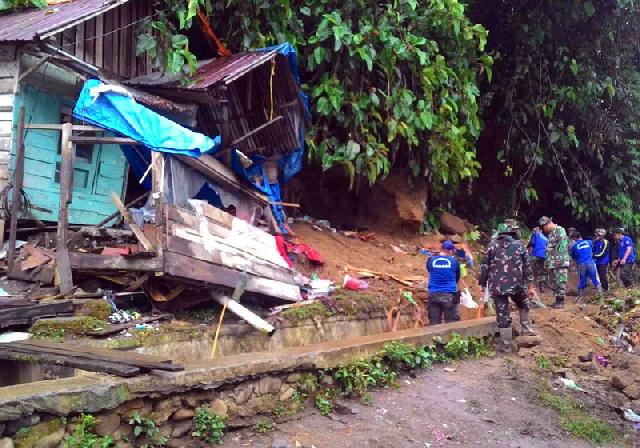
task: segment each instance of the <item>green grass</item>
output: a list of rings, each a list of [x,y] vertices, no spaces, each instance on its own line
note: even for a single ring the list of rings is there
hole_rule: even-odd
[[[597,445],[609,444],[615,442],[619,437],[618,432],[609,424],[597,418],[590,416],[581,404],[576,400],[567,396],[554,394],[545,388],[540,392],[540,399],[544,404],[557,412],[559,416],[559,424],[562,429],[566,431],[574,437],[586,440]]]

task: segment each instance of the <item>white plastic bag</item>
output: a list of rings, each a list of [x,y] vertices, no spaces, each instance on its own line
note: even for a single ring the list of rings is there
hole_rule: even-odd
[[[483,295],[482,302],[486,304],[489,303],[491,296],[489,289],[489,288],[488,284],[484,289],[484,293]]]
[[[472,308],[470,309],[478,308],[478,304],[474,301],[467,287],[460,295],[460,298],[461,304],[467,308]]]

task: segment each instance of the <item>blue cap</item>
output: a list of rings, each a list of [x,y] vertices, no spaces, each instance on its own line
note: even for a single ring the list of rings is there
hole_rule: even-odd
[[[455,251],[456,249],[455,244],[450,240],[445,240],[442,244],[442,246],[441,246],[443,250]]]

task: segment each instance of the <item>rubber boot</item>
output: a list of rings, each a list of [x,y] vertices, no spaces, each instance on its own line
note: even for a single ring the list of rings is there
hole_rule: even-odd
[[[522,332],[524,336],[536,336],[538,333],[534,328],[531,323],[529,316],[529,310],[519,310],[520,321],[522,328]]]
[[[556,296],[555,301],[555,302],[551,307],[555,309],[563,309],[564,307],[564,296]]]
[[[513,352],[513,330],[511,326],[507,328],[499,328],[500,334],[500,349],[505,352]]]

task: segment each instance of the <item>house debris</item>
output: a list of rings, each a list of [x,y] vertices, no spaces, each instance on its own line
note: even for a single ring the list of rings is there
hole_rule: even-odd
[[[0,16],[0,179],[4,204],[0,224],[0,243],[8,226],[7,252],[2,262],[9,279],[31,282],[30,292],[17,292],[1,302],[0,328],[31,324],[40,318],[78,314],[78,300],[109,300],[113,307],[143,291],[152,301],[154,307],[180,309],[194,304],[194,296],[222,304],[269,333],[274,329],[237,303],[230,304],[227,295],[246,274],[245,290],[254,302],[272,304],[301,301],[302,276],[291,267],[284,244],[288,229],[284,207],[298,205],[282,203],[279,182],[288,180],[300,170],[309,115],[305,94],[300,91],[295,52],[289,44],[219,58],[203,59],[190,82],[154,71],[149,57],[136,55],[137,37],[130,26],[154,14],[150,0],[113,1],[73,0],[45,10],[28,10]],[[111,334],[110,327],[125,329],[144,321],[112,323],[108,328],[91,330],[96,334]],[[26,349],[19,344],[3,354],[13,359]],[[129,374],[139,367],[129,366],[119,373]],[[37,358],[47,363],[48,355]]]

